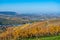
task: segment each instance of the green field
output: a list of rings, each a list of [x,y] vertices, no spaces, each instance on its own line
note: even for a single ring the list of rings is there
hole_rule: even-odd
[[[37,38],[39,37],[30,38],[18,39],[16,40],[60,40],[60,36],[52,36],[50,37],[41,37]]]

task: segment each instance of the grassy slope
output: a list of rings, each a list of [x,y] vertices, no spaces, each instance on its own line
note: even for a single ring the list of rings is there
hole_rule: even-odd
[[[33,38],[27,38],[25,39],[26,38],[20,40],[60,40],[60,36],[54,36],[52,37],[45,37]]]
[[[52,37],[45,37],[33,38],[34,37],[30,38],[25,38],[27,39],[24,38],[20,40],[60,40],[60,36],[52,36],[54,37],[50,36]],[[20,29],[22,30],[29,27],[30,25],[28,24],[23,25],[22,27],[18,26],[20,27],[14,27],[15,30],[19,32],[18,33],[20,32]],[[42,23],[38,22],[37,23],[33,23],[31,26],[33,29],[36,25],[37,28],[37,24],[40,28],[41,25],[43,25],[46,26],[44,25],[46,23],[44,22],[43,21],[44,24],[40,24]],[[55,26],[56,23],[60,24],[60,19],[59,21],[57,20],[53,21],[49,21],[50,23],[48,24],[54,24]],[[9,32],[9,31],[8,29],[7,32]],[[10,32],[12,31],[11,29]],[[15,33],[14,31],[13,33]],[[9,34],[11,33],[7,33]],[[4,34],[0,34],[2,35]],[[29,28],[29,29],[30,29],[31,28]],[[15,35],[14,36],[15,38]],[[4,37],[5,36],[3,36],[3,37]],[[14,40],[14,39],[13,38],[13,40]],[[17,38],[17,40],[18,40],[18,39]],[[19,29],[19,30],[18,30],[18,29]]]

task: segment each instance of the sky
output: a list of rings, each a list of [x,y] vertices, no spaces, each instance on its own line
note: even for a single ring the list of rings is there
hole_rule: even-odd
[[[44,12],[42,13],[53,12],[60,12],[60,0],[0,0],[0,11],[14,11],[20,13],[37,13]]]

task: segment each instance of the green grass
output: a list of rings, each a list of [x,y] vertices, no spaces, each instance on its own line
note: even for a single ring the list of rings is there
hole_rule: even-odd
[[[49,37],[41,37],[37,38],[37,37],[32,38],[28,38],[18,39],[21,40],[60,40],[60,36],[53,36]]]

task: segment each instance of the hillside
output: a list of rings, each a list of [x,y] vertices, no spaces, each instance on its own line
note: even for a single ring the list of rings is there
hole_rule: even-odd
[[[26,38],[26,37],[41,37],[41,36],[54,36],[54,35],[56,36],[56,35],[59,35],[60,34],[60,19],[50,20],[47,22],[47,21],[43,21],[43,22],[35,22],[31,24],[25,24],[21,26],[17,26],[17,27],[9,27],[9,28],[7,28],[7,31],[3,32],[0,34],[0,38],[6,39],[5,38],[10,38],[6,40],[9,40],[12,38],[15,40],[19,38]],[[58,20],[59,20],[59,21]],[[58,21],[58,22],[57,21]],[[49,23],[48,23],[49,22]]]

